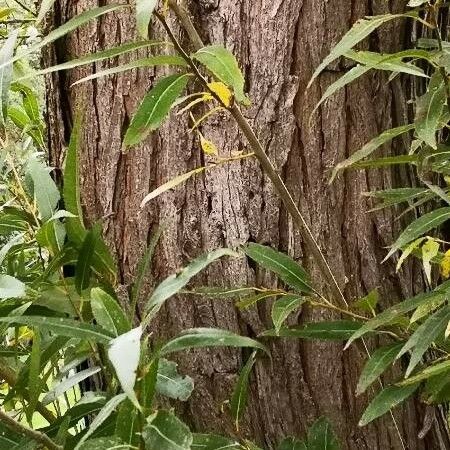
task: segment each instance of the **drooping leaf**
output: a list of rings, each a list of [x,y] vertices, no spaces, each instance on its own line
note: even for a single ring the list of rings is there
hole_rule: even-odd
[[[193,176],[204,171],[206,167],[200,167],[181,175],[179,175],[171,179],[151,192],[146,196],[145,196],[140,205],[142,209],[147,203],[161,194],[169,190],[173,189],[187,180]]]
[[[210,264],[223,256],[237,256],[236,253],[228,249],[217,249],[194,260],[180,272],[167,278],[156,287],[146,305],[147,317],[153,317],[159,310],[166,300],[178,292],[196,275]]]
[[[281,252],[276,251],[270,247],[254,243],[250,243],[243,248],[244,253],[264,268],[273,272],[278,275],[281,279],[291,287],[301,292],[311,293],[313,290],[309,276],[304,269],[289,256]]]
[[[9,275],[0,274],[0,300],[11,298],[20,298],[25,296],[26,292],[26,288],[25,284],[16,278]]]
[[[265,292],[260,292],[252,295],[241,298],[236,304],[236,306],[240,309],[247,309],[264,299],[271,297],[275,297],[280,295],[280,291],[263,291]]]
[[[84,77],[78,80],[71,85],[73,86],[95,79],[139,68],[146,68],[165,65],[174,66],[185,67],[188,65],[182,57],[175,55],[157,55],[132,61],[128,63],[102,70]]]
[[[408,367],[404,377],[408,377],[416,366],[421,360],[423,355],[440,334],[443,334],[450,320],[450,306],[447,305],[436,312],[425,320],[425,322],[418,328],[404,345],[398,355],[398,358],[410,350],[413,349]]]
[[[166,117],[175,101],[185,88],[191,75],[189,74],[176,74],[160,79],[157,83],[147,94],[136,112],[124,137],[124,145],[127,146],[135,145],[145,139],[150,132],[158,128]]]
[[[109,400],[94,419],[90,425],[88,430],[84,436],[79,440],[78,444],[75,448],[75,450],[79,450],[81,448],[85,448],[81,445],[89,439],[94,433],[105,421],[113,412],[126,398],[126,394],[118,394]]]
[[[31,326],[41,327],[49,330],[60,336],[65,336],[91,340],[97,342],[108,343],[113,337],[105,330],[97,326],[69,319],[41,316],[15,316],[11,317],[0,317],[0,322],[8,322]]]
[[[377,289],[372,289],[367,295],[353,303],[353,307],[360,309],[360,310],[368,312],[373,313],[377,304],[378,304],[379,298],[379,294]]]
[[[306,299],[297,295],[286,295],[278,299],[273,303],[271,311],[271,316],[272,320],[276,333],[280,333],[279,332],[282,326],[289,315],[300,308],[302,304],[306,302]]]
[[[17,30],[10,33],[7,39],[0,50],[0,121],[0,125],[4,126],[5,125],[8,112],[8,104],[10,87],[13,71],[13,67],[12,63],[6,63],[11,60],[13,56],[18,34]]]
[[[385,131],[370,141],[366,144],[359,150],[354,153],[347,159],[337,164],[333,170],[330,182],[331,183],[334,179],[337,176],[338,172],[351,166],[370,155],[377,149],[384,144],[401,135],[415,128],[414,124],[410,124],[391,129]]]
[[[83,243],[80,250],[75,270],[75,287],[80,295],[84,289],[88,288],[92,272],[92,267],[96,244],[98,237],[98,233],[92,228],[85,236]]]
[[[242,369],[240,373],[236,384],[234,388],[230,403],[231,414],[235,422],[236,429],[239,430],[239,422],[246,407],[247,403],[248,395],[248,391],[249,377],[252,369],[256,361],[256,352],[253,352]]]
[[[411,324],[416,322],[424,318],[444,304],[447,300],[447,297],[439,296],[441,297],[432,298],[428,301],[420,305],[414,312],[410,319]]]
[[[157,5],[158,0],[136,0],[136,26],[139,34],[142,38],[147,39],[148,37],[148,30],[152,14]]]
[[[309,88],[318,75],[331,63],[343,55],[350,50],[357,44],[368,36],[379,27],[388,21],[402,17],[415,17],[411,15],[401,14],[388,14],[384,15],[374,16],[358,20],[348,32],[343,37],[338,44],[334,46],[329,55],[323,59],[321,63],[317,68],[308,84],[307,88]]]
[[[419,247],[426,238],[427,237],[421,237],[408,244],[404,249],[400,257],[397,262],[396,268],[397,272],[401,267],[403,263],[407,258],[410,255],[417,249],[419,248]]]
[[[345,340],[354,334],[356,330],[360,329],[362,325],[361,322],[344,320],[340,320],[336,321],[329,321],[308,323],[302,326],[298,326],[287,328],[282,327],[278,333],[274,330],[268,330],[262,333],[261,336],[275,336],[293,338],[327,340]]]
[[[167,397],[170,398],[182,401],[188,400],[194,388],[194,383],[192,378],[188,376],[181,376],[177,371],[177,363],[161,358],[158,365],[156,389],[158,393]]]
[[[119,336],[112,340],[108,349],[108,357],[112,364],[116,372],[117,377],[119,380],[122,388],[132,403],[139,409],[141,409],[134,390],[141,351],[141,337],[143,331],[141,325],[126,333]]]
[[[142,435],[145,445],[146,450],[191,450],[191,446],[193,441],[193,436],[188,427],[172,413],[164,410],[159,410],[148,418],[143,430]]]
[[[29,422],[31,421],[34,412],[41,392],[41,381],[39,376],[40,372],[41,340],[41,335],[38,329],[34,329],[33,334],[33,340],[31,352],[29,357],[27,361],[30,364],[28,380],[29,402],[27,410],[27,414]]]
[[[374,398],[365,411],[359,422],[359,426],[364,426],[386,413],[391,409],[405,400],[413,394],[417,390],[419,383],[413,385],[398,387],[400,386],[390,386],[384,389]]]
[[[243,447],[237,442],[225,437],[213,434],[209,434],[193,433],[193,441],[191,446],[191,450],[243,450]]]
[[[131,446],[137,447],[139,443],[139,420],[138,411],[130,400],[126,399],[119,407],[116,422],[115,434],[124,444],[128,444]]]
[[[431,285],[431,260],[438,254],[440,246],[438,242],[433,239],[427,239],[427,241],[423,244],[422,249],[422,260],[424,268],[425,273],[428,281]]]
[[[378,348],[371,356],[365,365],[361,373],[356,390],[356,394],[359,395],[363,393],[391,364],[395,360],[398,353],[402,347],[403,343],[398,344],[394,344]]]
[[[437,149],[436,132],[446,100],[446,91],[444,82],[439,72],[435,72],[430,81],[427,92],[417,100],[416,107],[415,127],[418,137],[434,149]]]
[[[168,342],[161,348],[160,353],[162,355],[193,348],[212,347],[221,347],[225,346],[236,347],[249,347],[261,350],[269,354],[268,350],[262,344],[257,341],[247,337],[237,335],[229,331],[213,328],[195,328],[186,330],[177,337]]]
[[[115,336],[119,336],[131,330],[131,325],[123,310],[116,300],[100,288],[95,287],[91,291],[91,307],[94,317],[98,324]]]
[[[337,438],[333,432],[331,425],[325,417],[321,417],[315,422],[313,424],[308,431],[307,448],[309,450],[340,450],[340,446],[338,442]]]
[[[450,371],[450,360],[445,360],[447,361],[440,362],[436,364],[431,365],[414,375],[398,383],[399,386],[404,386],[418,383],[422,381],[440,374],[446,373]]]
[[[240,69],[237,61],[234,55],[224,47],[220,45],[210,45],[197,51],[197,52],[191,56],[202,64],[227,86],[233,89],[234,94],[237,101],[247,106],[250,102],[244,92],[244,77]]]
[[[400,235],[392,246],[388,254],[385,258],[386,260],[395,253],[395,252],[424,234],[440,225],[450,218],[450,207],[444,207],[433,210],[429,213],[425,214],[412,222]]]

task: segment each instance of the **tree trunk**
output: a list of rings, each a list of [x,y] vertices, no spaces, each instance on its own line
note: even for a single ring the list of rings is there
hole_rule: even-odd
[[[381,131],[407,120],[405,88],[398,79],[390,83],[379,75],[369,75],[334,96],[310,119],[311,112],[326,87],[346,70],[340,62],[329,67],[307,93],[305,87],[314,69],[348,28],[361,16],[399,10],[404,1],[296,0],[199,0],[190,6],[204,41],[224,44],[235,53],[245,73],[252,106],[244,111],[307,219],[349,301],[353,300],[380,286],[384,307],[422,288],[422,275],[411,266],[396,274],[392,263],[380,263],[399,229],[392,212],[368,213],[369,205],[361,192],[391,187],[408,174],[381,172],[348,172],[329,187],[330,169]],[[320,281],[320,275],[274,191],[255,160],[230,164],[196,178],[150,203],[143,211],[138,206],[148,192],[169,179],[201,165],[203,157],[194,135],[188,132],[188,119],[174,115],[160,130],[124,155],[120,141],[137,105],[162,71],[138,70],[69,88],[72,82],[108,65],[102,62],[92,66],[48,77],[49,140],[52,165],[61,168],[71,124],[71,115],[77,106],[85,109],[84,135],[81,147],[83,207],[90,222],[102,218],[105,236],[117,256],[123,285],[133,282],[137,265],[155,224],[164,223],[167,227],[160,242],[147,289],[200,254],[221,246],[234,247],[249,241],[273,245],[294,256]],[[285,435],[305,435],[308,426],[321,414],[330,418],[346,450],[439,449],[435,427],[422,441],[417,436],[422,420],[422,407],[412,401],[394,411],[395,421],[388,415],[361,430],[356,424],[369,398],[354,396],[356,382],[366,355],[355,347],[343,353],[343,344],[278,339],[269,343],[274,360],[259,362],[251,379],[251,395],[240,434],[269,449]],[[194,429],[236,434],[234,426],[222,403],[227,400],[244,359],[241,351],[216,349],[179,354],[180,367],[192,375],[197,385],[191,400],[176,407]],[[181,296],[168,302],[153,328],[162,337],[174,336],[183,329],[195,326],[213,326],[253,336],[269,327],[269,305],[263,303],[246,312],[238,312],[230,300],[195,300]],[[126,10],[81,28],[48,52],[46,60],[55,63],[136,38],[133,15]],[[218,262],[200,277],[199,284],[235,286],[276,283],[271,276],[256,269],[245,259]],[[203,125],[202,134],[216,143],[222,156],[247,146],[233,121],[226,114]],[[387,52],[402,48],[407,37],[404,24],[397,22],[385,27],[370,41],[373,47]],[[92,0],[56,0],[54,20],[56,25],[103,2]],[[291,323],[336,317],[328,312],[303,310]],[[368,395],[373,398],[377,385]],[[384,151],[396,152],[395,146]]]

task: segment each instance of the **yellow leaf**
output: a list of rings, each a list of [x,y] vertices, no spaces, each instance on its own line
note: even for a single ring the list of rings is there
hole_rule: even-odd
[[[200,140],[200,144],[202,149],[205,154],[210,155],[217,155],[218,153],[217,147],[216,147],[214,143],[204,138],[204,136],[200,133],[199,132]]]
[[[450,249],[446,251],[442,260],[440,264],[441,272],[441,273],[444,278],[449,278],[450,276]]]
[[[439,250],[439,243],[434,240],[430,238],[422,245],[422,256],[423,264],[426,276],[429,282],[431,283],[431,260],[438,254]]]
[[[224,83],[220,82],[210,82],[212,83],[208,83],[208,86],[211,91],[215,93],[226,107],[230,106],[233,95],[231,91],[229,89]]]

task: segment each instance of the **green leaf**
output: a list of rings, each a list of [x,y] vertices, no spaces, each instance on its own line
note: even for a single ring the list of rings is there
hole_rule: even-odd
[[[403,14],[387,14],[383,15],[373,16],[358,20],[353,26],[343,37],[338,44],[334,47],[330,53],[317,68],[308,84],[307,88],[309,88],[320,73],[331,63],[349,51],[357,44],[368,36],[379,27],[388,21],[402,17],[414,17],[413,15]]]
[[[191,446],[191,450],[243,450],[243,447],[237,442],[225,437],[213,434],[209,434],[193,433],[193,441]]]
[[[145,309],[148,315],[147,318],[154,317],[166,300],[178,292],[196,275],[210,264],[223,256],[237,256],[236,253],[228,249],[218,249],[196,259],[183,269],[178,274],[174,274],[167,278],[157,286],[147,303]]]
[[[186,61],[181,56],[173,55],[157,55],[132,61],[128,63],[121,65],[96,72],[80,79],[73,83],[72,86],[80,84],[84,82],[99,78],[139,68],[144,68],[167,65],[174,66],[186,67],[187,65]]]
[[[91,290],[91,308],[95,319],[99,325],[114,335],[117,336],[121,335],[131,330],[131,325],[129,321],[121,307],[115,299],[101,289],[96,287]]]
[[[372,290],[366,295],[366,296],[354,302],[352,306],[366,312],[373,313],[379,300],[379,294],[377,289],[376,288]]]
[[[308,431],[307,446],[308,450],[340,450],[340,446],[328,420],[324,416],[315,421]]]
[[[77,372],[73,375],[56,384],[52,389],[48,391],[42,400],[43,405],[47,405],[55,401],[66,392],[70,389],[78,385],[82,381],[98,373],[102,369],[99,367],[92,367],[87,369]]]
[[[43,224],[36,234],[36,241],[44,248],[48,249],[50,253],[54,255],[58,253],[63,247],[66,235],[65,228],[61,222],[53,220],[50,220]]]
[[[362,325],[360,322],[344,320],[340,320],[336,321],[329,321],[308,323],[302,326],[298,326],[287,328],[281,328],[278,334],[275,330],[268,330],[262,333],[261,336],[275,336],[293,338],[328,340],[345,340],[354,334],[356,330],[360,329]]]
[[[12,298],[20,298],[25,296],[26,292],[25,290],[26,288],[25,284],[16,278],[8,275],[0,274],[0,299],[2,300]]]
[[[108,350],[108,357],[114,368],[118,379],[124,392],[137,409],[141,409],[134,390],[141,351],[141,347],[142,327],[140,326],[111,340]]]
[[[418,383],[422,381],[440,374],[446,373],[450,371],[450,360],[445,360],[447,361],[440,362],[436,364],[429,366],[424,369],[416,374],[398,383],[399,386],[404,386]],[[447,379],[447,375],[445,378]]]
[[[417,329],[402,348],[397,357],[398,359],[400,357],[410,350],[413,349],[408,367],[405,374],[405,379],[409,376],[418,363],[419,364],[424,354],[437,337],[445,332],[446,327],[450,320],[450,305],[447,305],[429,317]]]
[[[410,319],[411,324],[416,322],[422,319],[427,316],[438,308],[443,305],[443,303],[447,301],[447,297],[441,296],[436,298],[432,298],[428,301],[420,305],[414,312]]]
[[[92,270],[92,264],[96,245],[97,241],[98,235],[94,229],[91,229],[86,235],[80,250],[75,270],[75,287],[80,295],[85,288],[89,287]]]
[[[163,78],[148,92],[131,121],[130,125],[124,137],[124,145],[127,146],[135,145],[145,139],[150,132],[158,128],[169,113],[172,106],[175,101],[185,88],[191,75],[189,74],[177,74]]]
[[[334,179],[340,170],[342,170],[355,164],[372,153],[378,148],[384,144],[390,141],[394,138],[399,136],[415,128],[415,124],[410,124],[391,129],[385,131],[370,141],[366,144],[359,150],[354,153],[348,158],[335,166],[333,170],[330,182],[331,183]]]
[[[272,306],[271,313],[272,320],[276,333],[280,333],[279,332],[282,326],[289,315],[300,308],[302,304],[306,302],[306,299],[297,295],[286,295],[275,301]]]
[[[35,157],[31,157],[27,164],[26,173],[32,178],[34,195],[40,215],[43,221],[45,221],[51,218],[55,212],[58,203],[60,199],[60,193],[54,181],[49,174],[49,169],[40,161]]]
[[[114,437],[101,437],[89,440],[85,442],[76,449],[78,450],[128,450],[130,447],[122,442],[120,438],[112,436]]]
[[[139,441],[139,418],[138,411],[130,400],[126,399],[120,406],[118,412],[116,421],[115,436],[121,439],[121,441],[131,446],[138,447]]]
[[[440,248],[440,244],[433,239],[427,239],[427,241],[423,244],[422,249],[422,259],[423,265],[427,280],[431,285],[431,260],[437,256]]]
[[[450,218],[450,207],[443,207],[435,210],[420,217],[407,226],[407,227],[400,235],[392,246],[384,261],[394,254],[395,252],[421,236],[431,230],[437,227]]]
[[[429,2],[429,0],[409,0],[407,6],[412,7],[416,7],[420,6]]]
[[[359,422],[359,426],[364,426],[381,416],[397,405],[401,403],[415,392],[419,385],[419,383],[413,385],[398,387],[400,386],[390,386],[384,389],[374,398],[365,411]]]
[[[142,38],[147,39],[148,35],[148,30],[152,14],[157,5],[158,0],[136,0],[136,24],[137,30],[139,34]]]
[[[351,166],[352,169],[379,168],[387,167],[395,165],[403,164],[407,164],[411,165],[417,162],[418,158],[416,155],[400,155],[396,156],[379,158],[361,161],[357,162]]]
[[[91,423],[87,432],[80,440],[74,450],[79,450],[82,446],[83,442],[87,441],[87,440],[105,421],[113,412],[126,398],[126,394],[119,394],[110,399],[101,410]]]
[[[420,305],[426,302],[432,301],[434,299],[443,297],[446,298],[446,294],[438,290],[427,293],[422,293],[412,298],[406,300],[387,309],[372,319],[367,322],[361,327],[355,331],[355,332],[350,338],[345,347],[345,349],[349,347],[352,342],[369,332],[373,331],[381,327],[390,323],[395,319],[415,309]]]
[[[444,82],[439,72],[435,72],[430,81],[427,92],[417,100],[416,107],[415,126],[418,137],[434,149],[437,149],[436,135],[436,131],[438,127],[446,99],[446,90]]]
[[[37,404],[41,390],[41,381],[39,376],[41,363],[40,364],[41,348],[41,335],[38,329],[33,329],[33,340],[31,352],[27,362],[29,365],[28,388],[29,394],[29,402],[27,410],[28,421],[30,422]]]
[[[143,429],[142,436],[145,443],[146,450],[191,450],[191,446],[193,441],[193,437],[188,427],[173,414],[163,410],[159,410],[147,419],[147,423]]]
[[[172,399],[183,401],[187,401],[189,398],[194,388],[194,383],[191,377],[179,375],[177,371],[177,363],[161,358],[158,365],[156,389],[158,393]]]
[[[201,63],[221,81],[229,87],[233,89],[236,100],[245,105],[249,105],[249,100],[244,92],[244,85],[245,81],[242,72],[240,71],[238,63],[234,55],[224,47],[220,45],[210,45],[199,50],[191,56]]]
[[[91,340],[95,342],[107,343],[111,341],[112,337],[108,332],[97,326],[73,320],[61,318],[40,316],[16,316],[12,317],[0,317],[0,322],[11,322],[29,326],[34,326],[48,329],[58,335]]]
[[[140,208],[143,208],[147,203],[161,194],[176,187],[184,182],[193,176],[204,171],[206,167],[200,167],[193,170],[183,174],[177,176],[171,179],[151,192],[146,196],[145,196],[140,205]]]
[[[162,355],[193,348],[212,347],[221,347],[225,346],[236,347],[250,347],[261,350],[269,354],[268,350],[259,342],[247,337],[237,335],[229,331],[212,328],[196,328],[186,330],[177,337],[168,342],[161,348],[160,353]]]
[[[308,450],[304,441],[301,441],[296,438],[292,437],[288,437],[284,439],[280,443],[276,448],[276,450]]]
[[[86,55],[80,58],[69,61],[33,72],[28,73],[23,76],[15,80],[18,82],[44,75],[50,73],[66,70],[116,57],[125,54],[144,48],[160,45],[165,45],[166,43],[159,41],[141,41],[137,42],[129,42],[119,46]]]
[[[265,299],[270,297],[279,296],[281,295],[279,291],[266,291],[262,293],[259,293],[241,298],[236,304],[236,306],[240,309],[247,309],[255,304],[261,300]]]
[[[0,50],[0,122],[3,127],[5,125],[8,112],[9,91],[13,73],[13,67],[12,63],[4,64],[12,59],[18,35],[18,30],[11,32],[7,39]]]
[[[291,287],[301,292],[311,293],[313,290],[309,276],[303,268],[290,257],[269,247],[254,243],[250,243],[243,248],[244,253],[264,268],[273,272],[278,275],[281,279]]]
[[[230,403],[231,414],[235,422],[236,429],[239,430],[239,422],[246,407],[247,403],[248,395],[248,391],[249,377],[253,367],[256,361],[256,351],[251,355],[242,369],[240,373],[236,384],[234,388]]]
[[[356,390],[356,394],[359,395],[366,391],[366,390],[389,366],[395,360],[398,353],[402,347],[403,343],[395,344],[378,348],[372,355],[365,365],[361,373]]]

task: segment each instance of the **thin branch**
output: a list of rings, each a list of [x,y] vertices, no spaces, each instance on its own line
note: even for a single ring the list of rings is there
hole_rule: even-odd
[[[24,436],[28,437],[38,443],[42,445],[46,448],[50,450],[63,450],[63,447],[57,444],[46,435],[37,431],[33,430],[18,422],[9,416],[4,412],[0,409],[0,421],[4,423],[7,427],[16,432]]]

